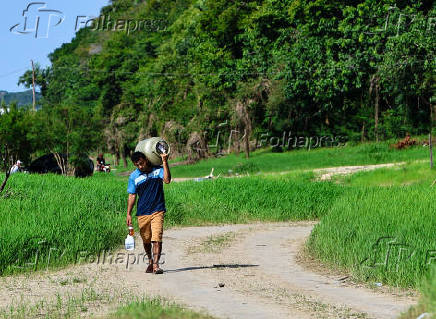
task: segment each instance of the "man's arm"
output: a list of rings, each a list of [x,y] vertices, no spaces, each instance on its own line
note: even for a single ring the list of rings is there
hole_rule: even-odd
[[[126,221],[127,225],[128,226],[132,225],[131,213],[135,204],[136,200],[136,194],[129,194],[128,198],[127,215]]]
[[[168,164],[168,154],[161,154],[163,164],[164,174],[163,179],[164,183],[169,184],[171,181],[171,175],[170,170]]]

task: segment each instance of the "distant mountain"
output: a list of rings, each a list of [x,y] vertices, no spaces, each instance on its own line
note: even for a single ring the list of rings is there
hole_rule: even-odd
[[[0,91],[0,103],[4,101],[7,105],[11,104],[13,102],[17,102],[19,107],[20,106],[26,105],[30,105],[32,104],[33,96],[32,90],[31,89],[26,91],[20,92],[14,92]],[[36,92],[36,99],[37,101],[41,99],[42,97],[41,93]]]

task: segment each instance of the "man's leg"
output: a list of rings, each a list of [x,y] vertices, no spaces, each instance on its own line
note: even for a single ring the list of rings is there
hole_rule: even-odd
[[[164,216],[164,212],[157,212],[152,214],[151,221],[151,228],[152,234],[151,238],[153,245],[153,272],[156,274],[162,274],[163,270],[159,266],[159,261],[161,256],[162,246],[163,224]]]
[[[153,241],[153,271],[157,272],[155,271],[161,268],[159,266],[159,261],[161,256],[162,246],[162,242]]]
[[[148,266],[146,270],[146,273],[152,273],[153,271],[152,249],[151,238],[151,219],[149,215],[146,215],[142,216],[138,216],[138,225],[140,230],[140,234],[143,241],[143,243],[144,249],[148,258]]]
[[[146,273],[152,273],[153,271],[153,267],[152,250],[152,244],[150,243],[145,243],[144,241],[143,246],[144,244],[144,249],[148,258],[148,266],[146,270]]]

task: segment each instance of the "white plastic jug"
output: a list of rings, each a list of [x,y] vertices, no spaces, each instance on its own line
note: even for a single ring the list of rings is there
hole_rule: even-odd
[[[170,154],[170,147],[167,142],[163,139],[159,137],[151,137],[153,138],[146,139],[139,142],[135,148],[135,152],[139,151],[143,153],[151,163],[152,165],[157,166],[162,165],[162,159],[160,154],[165,153]]]
[[[135,246],[135,244],[134,237],[130,235],[127,235],[127,236],[125,240],[125,249],[129,251],[134,250]]]

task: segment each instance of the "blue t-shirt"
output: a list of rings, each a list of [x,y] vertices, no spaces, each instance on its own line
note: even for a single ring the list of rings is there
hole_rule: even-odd
[[[163,188],[163,179],[164,169],[160,166],[154,166],[149,174],[144,173],[137,169],[130,174],[128,185],[127,192],[131,194],[137,194],[139,197],[137,205],[137,211],[136,216],[149,215],[155,212],[162,211],[166,211]]]

